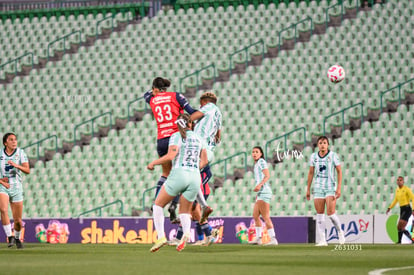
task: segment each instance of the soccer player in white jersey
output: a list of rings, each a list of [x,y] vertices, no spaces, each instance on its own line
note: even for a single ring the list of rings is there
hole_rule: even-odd
[[[217,101],[216,95],[212,92],[208,91],[203,93],[200,98],[200,109],[192,113],[190,119],[197,122],[194,127],[194,132],[206,142],[207,146],[207,154],[208,162],[211,163],[214,158],[214,150],[216,145],[220,142],[221,138],[222,113],[216,105]],[[208,182],[212,176],[209,164],[207,165],[201,170],[202,180],[202,187],[200,189],[193,207],[192,217],[196,222],[196,229],[199,240],[194,245],[203,245],[207,246],[213,243],[218,233],[218,229],[212,229],[207,220],[209,215],[213,212],[212,208],[208,206],[206,199],[210,193]],[[178,227],[176,237],[169,242],[170,245],[175,245],[179,242],[183,235],[181,226]],[[202,207],[202,211],[200,210],[200,206]],[[206,238],[204,240],[204,234]]]
[[[11,247],[15,244],[18,249],[24,248],[20,240],[22,224],[23,198],[23,190],[22,186],[23,180],[22,173],[29,174],[30,172],[30,168],[25,151],[17,147],[17,139],[15,134],[11,133],[8,133],[3,136],[3,142],[4,148],[0,156],[1,174],[2,180],[0,186],[0,207],[1,219],[4,230],[8,238],[8,246]],[[10,221],[8,214],[8,206],[10,202],[14,223],[14,238],[12,237],[12,233]]]
[[[196,198],[201,183],[200,169],[208,163],[207,158],[206,145],[200,137],[192,131],[192,122],[188,114],[181,114],[176,121],[179,131],[175,133],[170,137],[168,153],[158,159],[151,162],[147,167],[149,170],[153,170],[155,165],[161,165],[166,162],[172,161],[172,169],[166,181],[161,188],[153,206],[153,213],[154,225],[158,235],[158,239],[150,250],[152,252],[158,251],[163,246],[167,244],[164,229],[164,216],[163,209],[176,195],[181,194],[180,200],[179,215],[184,234],[180,242],[176,247],[177,251],[183,250],[190,236],[191,220],[191,211],[193,202]]]
[[[312,154],[310,158],[309,165],[310,167],[307,180],[307,191],[306,196],[307,200],[310,200],[310,190],[312,181],[314,181],[313,193],[314,199],[314,205],[317,213],[316,218],[317,230],[319,233],[320,241],[316,246],[327,246],[325,231],[325,204],[327,209],[327,214],[337,230],[338,234],[339,243],[344,245],[345,241],[344,231],[341,228],[341,223],[335,212],[336,206],[336,201],[341,195],[342,174],[341,165],[338,155],[336,153],[329,150],[329,139],[325,136],[320,136],[317,141],[317,145],[320,151]],[[335,179],[335,169],[337,174],[337,179]]]
[[[222,114],[218,106],[216,105],[217,101],[216,95],[212,91],[207,91],[202,94],[200,98],[200,104],[201,106],[199,110],[191,114],[191,121],[197,121],[194,128],[194,132],[200,136],[207,144],[207,152],[208,162],[211,163],[214,158],[214,150],[216,145],[220,143],[221,137]],[[213,211],[206,203],[202,190],[200,189],[197,199],[203,209],[200,221],[200,225],[206,223],[208,217]],[[212,176],[209,164],[201,171],[210,176],[207,180],[204,180],[204,184],[208,184],[208,181]]]
[[[248,243],[253,244],[262,244],[262,223],[260,218],[260,214],[264,220],[270,239],[270,241],[264,245],[279,245],[275,235],[274,227],[272,221],[270,217],[270,203],[272,196],[272,191],[268,183],[270,176],[268,166],[264,158],[263,149],[259,146],[255,146],[252,151],[252,156],[255,163],[254,168],[255,188],[252,190],[257,193],[256,201],[254,205],[253,213],[253,217],[255,222],[255,226],[256,236],[253,240]]]

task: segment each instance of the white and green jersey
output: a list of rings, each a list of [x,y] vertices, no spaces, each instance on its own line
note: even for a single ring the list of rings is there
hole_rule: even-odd
[[[12,189],[16,186],[22,184],[23,180],[22,174],[23,172],[16,168],[8,164],[8,161],[12,161],[17,164],[21,165],[23,163],[27,163],[28,161],[27,155],[25,153],[23,149],[17,148],[16,149],[11,155],[8,155],[5,151],[5,147],[2,151],[0,158],[1,171],[1,175],[4,177],[8,177],[10,186],[10,189]]]
[[[336,153],[332,152],[333,151],[329,151],[324,157],[320,157],[318,152],[313,153],[310,158],[309,165],[314,168],[314,188],[319,188],[325,190],[331,190],[336,188],[335,167],[340,165],[340,160]]]
[[[172,168],[179,168],[194,169],[199,170],[200,154],[202,149],[206,149],[206,145],[199,136],[192,131],[187,131],[186,134],[187,136],[185,140],[181,137],[180,131],[175,133],[170,137],[169,146],[174,145],[179,147],[178,153],[172,162]]]
[[[205,105],[198,110],[204,114],[204,115],[197,123],[195,126],[194,131],[196,133],[202,138],[206,141],[209,150],[214,150],[215,146],[216,146],[215,139],[216,134],[222,125],[222,114],[219,108],[215,104],[210,102]]]
[[[262,181],[265,175],[264,176],[263,170],[268,168],[267,162],[262,158],[261,158],[255,163],[254,170],[254,176],[256,184],[257,185]],[[269,182],[266,182],[259,191],[259,193],[272,193],[271,189],[268,183]]]

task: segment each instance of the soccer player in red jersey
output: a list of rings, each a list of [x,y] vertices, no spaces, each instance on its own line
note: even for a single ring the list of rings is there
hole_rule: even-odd
[[[178,131],[178,128],[175,122],[180,114],[181,114],[185,111],[190,114],[194,113],[196,111],[190,105],[187,99],[181,93],[171,92],[167,91],[171,84],[170,80],[158,77],[153,80],[153,81],[151,90],[147,91],[144,95],[145,100],[150,106],[154,115],[157,125],[158,132],[157,137],[157,150],[159,157],[166,155],[168,151],[169,140],[171,135]],[[171,162],[162,164],[162,174],[157,184],[157,188],[156,197],[158,192],[170,173],[172,166]],[[168,210],[170,213],[170,220],[174,223],[178,223],[176,218],[175,209],[178,202],[178,197],[171,204]]]

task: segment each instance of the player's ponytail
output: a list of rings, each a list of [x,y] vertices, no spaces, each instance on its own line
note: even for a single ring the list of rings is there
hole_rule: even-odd
[[[175,122],[177,124],[180,134],[183,139],[186,139],[186,131],[190,129],[191,129],[191,125],[192,121],[189,114],[182,114],[181,115],[180,114]]]
[[[165,90],[170,87],[171,83],[171,81],[167,79],[164,78],[163,80],[164,86],[163,85],[164,90]]]
[[[152,87],[155,88],[156,88],[160,90],[161,91],[166,91],[168,87],[169,88],[171,84],[170,80],[162,78],[163,77],[157,77],[153,80]]]

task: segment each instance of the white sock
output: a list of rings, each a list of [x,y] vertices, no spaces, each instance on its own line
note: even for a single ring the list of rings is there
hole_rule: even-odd
[[[14,231],[15,239],[20,239],[21,231],[15,231],[17,230]]]
[[[319,234],[319,235],[321,239],[320,241],[326,241],[325,236],[325,215],[323,214],[317,214],[316,217],[316,223]]]
[[[155,205],[153,205],[153,215],[154,225],[158,235],[158,239],[160,239],[164,237],[165,236],[164,229],[164,217],[163,208],[159,206]]]
[[[208,205],[205,199],[202,191],[201,188],[198,191],[197,198],[196,198],[198,203],[199,203],[202,208],[204,208],[208,206]]]
[[[333,214],[329,216],[328,216],[334,225],[338,232],[341,232],[341,224],[339,219],[337,215],[335,213]]]
[[[7,237],[8,237],[12,236],[11,225],[12,224],[7,224],[9,225],[3,225],[4,230]]]
[[[257,238],[262,238],[262,227],[255,227],[256,235]]]
[[[183,230],[183,234],[185,235],[190,233],[191,227],[191,215],[187,213],[181,213],[180,215],[179,213],[180,220]]]
[[[275,238],[275,233],[274,228],[271,228],[267,230],[270,238]]]

